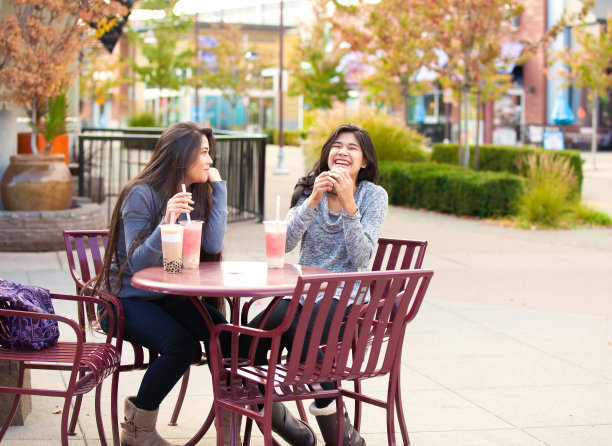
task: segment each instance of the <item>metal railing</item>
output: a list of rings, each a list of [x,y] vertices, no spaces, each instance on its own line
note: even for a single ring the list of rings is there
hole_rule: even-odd
[[[109,220],[118,195],[122,187],[148,163],[160,133],[161,129],[147,129],[150,134],[144,134],[138,129],[92,129],[86,128],[78,137],[78,151],[76,155],[78,162],[78,195],[91,198],[94,202],[106,204],[107,221]],[[264,207],[265,155],[266,135],[250,135],[238,132],[225,134],[215,132],[217,147],[214,165],[219,171],[223,179],[227,180],[228,198],[228,223],[253,219],[263,220]]]

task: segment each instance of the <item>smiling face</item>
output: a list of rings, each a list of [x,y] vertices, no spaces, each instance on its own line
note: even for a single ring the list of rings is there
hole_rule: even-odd
[[[347,170],[355,183],[359,172],[363,168],[367,166],[367,162],[364,158],[362,149],[354,133],[350,132],[344,132],[339,134],[331,147],[328,158],[328,165],[330,170],[339,169]]]
[[[195,161],[187,172],[187,185],[194,183],[204,183],[208,181],[209,174],[209,170],[213,162],[213,161],[210,155],[210,151],[209,142],[206,136],[202,136],[200,149]]]

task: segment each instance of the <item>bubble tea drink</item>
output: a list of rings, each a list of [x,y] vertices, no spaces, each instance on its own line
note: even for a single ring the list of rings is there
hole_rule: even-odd
[[[266,241],[266,251],[268,268],[283,268],[284,264],[284,259],[286,239],[287,221],[263,221],[264,225]]]
[[[161,230],[162,248],[164,271],[170,273],[180,273],[182,265],[183,226],[176,224],[168,224],[164,225],[161,225]]]
[[[182,262],[183,268],[198,268],[200,261],[201,238],[203,221],[199,220],[191,220],[189,221],[181,221],[180,223],[184,230],[183,234],[182,253]]]

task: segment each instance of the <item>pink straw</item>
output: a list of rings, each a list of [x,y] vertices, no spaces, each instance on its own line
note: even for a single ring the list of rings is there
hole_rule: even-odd
[[[187,214],[187,220],[190,224],[191,221],[189,211]],[[182,190],[185,194],[186,192],[186,188],[185,184],[182,184]]]

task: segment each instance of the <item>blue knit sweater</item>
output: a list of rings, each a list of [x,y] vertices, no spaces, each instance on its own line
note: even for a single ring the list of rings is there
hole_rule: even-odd
[[[121,223],[119,233],[117,256],[119,265],[123,265],[127,257],[127,253],[131,250],[135,239],[140,232],[149,228],[151,223],[159,220],[159,210],[165,216],[165,207],[164,198],[159,195],[149,186],[141,184],[133,187],[126,197],[121,209]],[[122,298],[131,297],[137,297],[147,299],[154,299],[161,298],[162,294],[137,289],[130,284],[131,278],[135,272],[149,267],[162,265],[161,227],[164,223],[163,216],[155,229],[134,251],[123,274],[122,281],[123,287],[117,295]],[[215,254],[221,251],[226,228],[227,210],[227,190],[225,181],[216,181],[210,183],[212,187],[212,206],[209,221],[204,223],[201,246],[204,251],[211,254]],[[110,280],[111,286],[115,282],[118,272],[115,261],[113,263]],[[180,219],[186,219],[185,215],[181,214]]]

